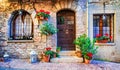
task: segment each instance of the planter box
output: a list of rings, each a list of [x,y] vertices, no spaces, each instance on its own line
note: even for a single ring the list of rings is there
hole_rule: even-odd
[[[108,40],[97,40],[96,43],[108,43]]]

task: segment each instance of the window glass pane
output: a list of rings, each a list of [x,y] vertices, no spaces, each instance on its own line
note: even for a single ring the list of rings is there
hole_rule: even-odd
[[[10,39],[9,37],[10,40],[15,40],[13,39],[18,40],[31,40],[33,36],[32,33],[33,35],[33,28],[32,30],[33,26],[32,19],[30,15],[30,13],[29,15],[26,11],[22,11],[23,14],[19,14],[19,12],[16,14],[12,15],[12,19],[13,18],[10,25],[9,24],[10,32],[9,34],[11,34],[11,38],[9,35]],[[17,15],[17,16],[16,17],[16,15]]]

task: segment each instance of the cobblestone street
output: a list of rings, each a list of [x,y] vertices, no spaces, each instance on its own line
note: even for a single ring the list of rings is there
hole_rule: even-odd
[[[13,60],[9,61],[11,62],[0,62],[0,70],[120,70],[120,63],[114,63],[110,62],[98,61],[94,60],[90,63],[92,64],[77,63],[42,63],[42,62],[31,64],[28,60],[15,59]]]

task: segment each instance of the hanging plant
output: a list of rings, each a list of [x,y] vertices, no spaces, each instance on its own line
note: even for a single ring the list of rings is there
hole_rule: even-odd
[[[57,33],[58,29],[54,27],[54,25],[47,22],[41,25],[40,26],[40,33],[46,35],[52,35],[56,33]]]
[[[39,20],[47,20],[50,16],[50,12],[43,10],[39,10],[38,12],[37,10],[36,16],[38,19]]]

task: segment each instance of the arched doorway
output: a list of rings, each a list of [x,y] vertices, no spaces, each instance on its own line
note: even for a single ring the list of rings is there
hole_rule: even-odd
[[[59,30],[57,34],[57,46],[60,46],[62,51],[63,50],[71,51],[75,50],[75,44],[74,46],[73,42],[75,38],[75,12],[67,9],[68,10],[64,9],[66,10],[61,10],[57,12],[57,27]]]

